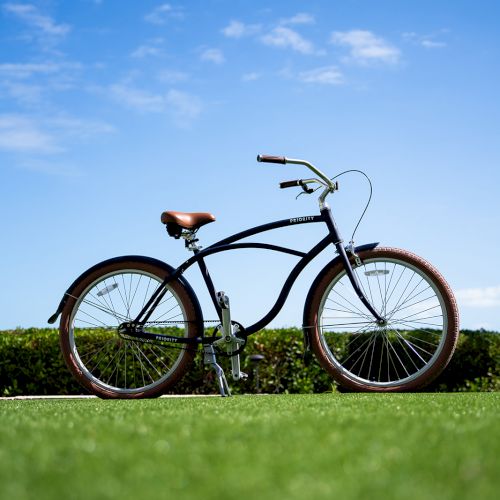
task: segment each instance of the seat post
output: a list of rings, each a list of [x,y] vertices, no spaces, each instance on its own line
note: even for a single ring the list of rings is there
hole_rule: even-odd
[[[181,236],[185,241],[185,246],[188,250],[193,252],[195,255],[203,248],[202,246],[197,244],[198,240],[200,239],[196,238],[196,234],[197,230],[186,230],[182,231]]]

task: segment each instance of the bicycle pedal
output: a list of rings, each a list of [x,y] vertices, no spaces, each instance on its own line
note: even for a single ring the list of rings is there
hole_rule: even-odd
[[[224,310],[225,309],[229,309],[230,305],[229,304],[229,298],[225,293],[224,291],[218,291],[220,292],[216,292],[216,296],[219,307]]]
[[[245,380],[248,378],[248,374],[245,373],[240,371],[241,372],[237,373],[233,372],[232,375],[233,380],[237,381],[241,380]]]

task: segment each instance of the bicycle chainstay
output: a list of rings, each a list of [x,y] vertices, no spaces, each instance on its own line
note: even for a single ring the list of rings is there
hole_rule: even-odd
[[[197,351],[197,347],[182,347],[173,342],[169,342],[168,340],[156,340],[127,335],[126,333],[121,333],[120,336],[126,340],[145,343],[156,344],[160,344],[166,348],[173,349],[191,351]],[[209,342],[202,342],[202,344],[212,344],[223,337],[217,336],[220,326],[220,320],[203,320],[203,323],[219,323],[219,325],[215,327],[211,336],[203,337]],[[243,343],[237,350],[231,353],[225,352],[216,346],[217,354],[226,357],[232,357],[242,353],[247,343],[247,336],[243,335],[242,337],[239,337]],[[147,326],[154,327],[154,326],[186,324],[189,323],[194,323],[194,321],[146,321],[143,326],[147,329]],[[244,333],[244,327],[239,323],[233,321],[239,328],[240,333]]]

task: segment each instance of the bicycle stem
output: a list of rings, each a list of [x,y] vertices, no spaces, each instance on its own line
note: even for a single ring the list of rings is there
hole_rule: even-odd
[[[318,201],[319,201],[320,210],[329,207],[325,200],[327,195],[335,191],[335,186],[328,176],[316,167],[310,163],[304,160],[298,159],[285,158],[285,163],[298,164],[305,166],[309,169],[315,174],[320,177],[324,184],[325,188],[319,197]]]

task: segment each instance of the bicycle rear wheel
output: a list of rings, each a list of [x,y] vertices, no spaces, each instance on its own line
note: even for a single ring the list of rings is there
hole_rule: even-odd
[[[454,351],[458,337],[458,309],[451,289],[438,271],[422,258],[404,250],[389,248],[378,248],[359,253],[363,265],[354,269],[366,297],[386,321],[385,325],[379,325],[358,299],[340,262],[328,269],[314,291],[305,318],[312,331],[310,337],[313,350],[321,365],[343,386],[356,391],[390,392],[414,390],[423,387],[435,379],[447,365]]]
[[[60,327],[60,345],[67,365],[80,384],[93,393],[103,398],[137,398],[158,396],[174,385],[188,370],[195,355],[196,346],[136,339],[121,334],[118,330],[119,325],[136,317],[168,273],[168,269],[159,261],[153,259],[131,258],[104,262],[82,278],[73,289],[63,310]],[[196,337],[202,335],[202,319],[197,316],[197,300],[193,292],[178,281],[167,284],[167,292],[145,326],[147,330],[183,337]]]

